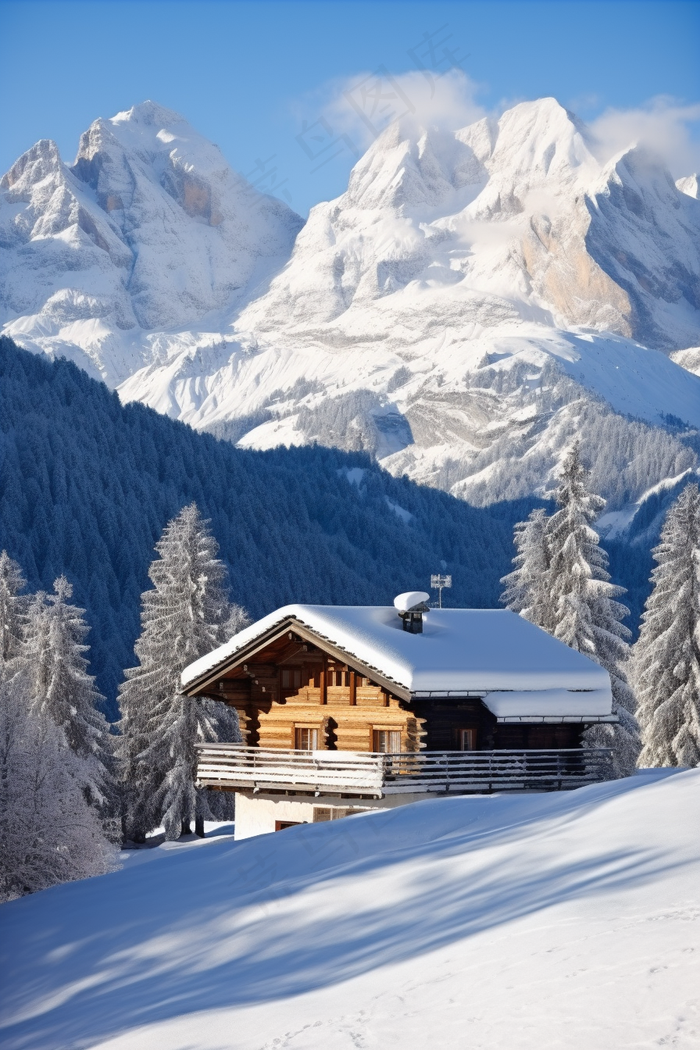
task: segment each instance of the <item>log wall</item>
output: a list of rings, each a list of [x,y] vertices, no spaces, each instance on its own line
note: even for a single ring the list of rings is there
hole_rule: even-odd
[[[237,709],[244,744],[265,748],[294,748],[296,729],[314,729],[318,732],[318,749],[368,752],[374,751],[374,730],[387,730],[401,733],[401,751],[411,752],[419,750],[425,733],[421,719],[401,700],[343,665],[319,660],[311,660],[303,664],[289,667],[260,664],[246,664],[246,677],[221,681],[218,696]],[[282,674],[284,670],[300,671],[304,685],[285,690]]]

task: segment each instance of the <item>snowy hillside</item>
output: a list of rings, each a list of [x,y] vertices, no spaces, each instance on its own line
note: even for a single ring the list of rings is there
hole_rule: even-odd
[[[187,422],[252,448],[317,443],[372,452],[390,472],[447,490],[478,505],[550,493],[563,451],[578,434],[594,467],[594,483],[616,510],[640,499],[647,488],[698,464],[692,438],[700,425],[700,380],[664,355],[623,338],[587,332],[571,333],[524,322],[504,324],[463,341],[445,334],[426,339],[421,354],[407,358],[388,348],[386,339],[345,353],[319,346],[290,348],[275,345],[259,352],[235,350],[221,370],[208,380],[194,374],[196,359],[187,358],[190,379],[171,366],[175,382],[163,391],[161,369],[139,373],[120,387],[123,400],[143,399],[162,413],[172,411],[173,390],[178,392]]]
[[[682,367],[696,374],[700,375],[700,347],[693,347],[675,352],[672,356],[674,361]]]
[[[36,145],[6,176],[0,217],[11,251],[2,293],[10,331],[26,347],[89,360],[122,395],[249,447],[318,443],[371,451],[388,468],[481,504],[550,491],[561,455],[575,432],[582,437],[610,511],[630,511],[650,488],[697,466],[696,433],[700,425],[700,380],[682,354],[700,343],[700,204],[693,175],[675,184],[660,159],[634,143],[614,157],[602,158],[586,127],[553,99],[540,99],[454,132],[401,123],[389,126],[354,167],[346,194],[316,207],[292,244],[301,222],[280,203],[258,196],[226,167],[218,151],[173,114],[147,103],[94,126],[83,137],[75,167],[66,169],[49,143]]]
[[[625,780],[561,794],[437,800],[238,842],[223,837],[127,854],[121,872],[51,889],[0,907],[6,988],[3,998],[2,1043],[9,1050],[70,1050],[79,1046],[115,1050],[273,1050],[351,1050],[358,1047],[461,1050],[466,1046],[515,1050],[624,1050],[665,1045],[694,1050],[700,1041],[700,844],[700,773],[655,770]]]

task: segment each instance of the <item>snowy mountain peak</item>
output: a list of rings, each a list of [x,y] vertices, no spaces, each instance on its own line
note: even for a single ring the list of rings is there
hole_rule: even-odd
[[[134,123],[149,127],[156,127],[160,129],[171,125],[187,123],[180,114],[161,105],[151,100],[145,100],[144,102],[134,105],[128,110],[117,113],[109,123],[116,124]]]
[[[693,198],[698,199],[700,196],[698,181],[698,173],[691,174],[692,175],[678,179],[675,184],[678,189],[685,194]]]
[[[679,191],[662,159],[646,147],[635,144],[612,157],[589,188],[588,201],[591,219],[586,236],[586,250],[627,299],[628,306],[620,312],[629,327],[627,333],[621,325],[617,330],[632,335],[642,343],[669,351],[696,345],[700,334],[700,211],[687,195]]]
[[[591,152],[585,126],[553,98],[520,104],[507,111],[497,123],[488,118],[455,132],[419,125],[410,116],[389,126],[377,139],[352,171],[345,199],[351,206],[365,208],[388,207],[405,210],[416,207],[439,208],[454,198],[455,190],[484,183],[488,176],[498,181],[501,191],[507,184],[511,193],[517,187],[520,191],[543,183],[568,182],[584,173],[588,175],[600,169]]]
[[[62,163],[58,147],[54,141],[49,139],[42,139],[20,156],[5,175],[0,180],[0,190],[17,189],[20,183],[26,186],[40,181],[48,176],[57,174],[61,171]]]
[[[115,189],[118,183],[128,189],[134,181],[133,165],[136,158],[140,163],[142,175],[159,184],[193,217],[197,217],[217,226],[222,217],[205,182],[214,179],[220,182],[237,181],[243,194],[254,192],[241,178],[232,173],[219,149],[194,130],[179,114],[151,102],[145,102],[108,120],[99,117],[82,136],[73,170],[78,177],[93,186],[103,207],[110,211],[119,206],[120,193],[113,194],[109,202],[107,188]]]
[[[435,209],[447,201],[463,186],[478,180],[483,171],[470,146],[456,139],[454,134],[434,127],[424,127],[407,118],[387,128],[356,165],[351,173],[347,190],[342,199],[349,207],[366,209],[387,208],[402,211],[419,208]]]
[[[240,331],[294,331],[295,338],[318,340],[318,323],[334,325],[333,339],[349,344],[370,328],[417,332],[411,318],[427,311],[446,326],[491,325],[508,319],[590,327],[615,332],[666,350],[696,344],[700,333],[700,218],[678,191],[660,160],[638,146],[625,150],[604,166],[594,156],[592,139],[584,125],[553,98],[516,104],[495,123],[487,119],[455,132],[419,127],[407,120],[386,130],[353,169],[346,194],[313,210],[285,271],[276,278],[266,296],[249,307],[240,319]],[[366,311],[369,302],[376,303],[372,322]],[[414,341],[404,334],[400,339],[405,349]]]
[[[634,143],[615,154],[601,169],[601,179],[616,178],[619,183],[634,184],[642,192],[658,192],[661,187],[664,193],[668,191],[674,199],[678,189],[661,156],[643,144]]]
[[[488,166],[492,172],[507,170],[511,176],[521,175],[531,182],[563,176],[568,178],[572,172],[583,166],[589,169],[595,164],[589,145],[585,126],[553,97],[530,102],[523,102],[506,111],[498,122],[497,140]]]
[[[0,235],[6,248],[0,267],[0,294],[7,333],[21,336],[25,346],[50,347],[90,365],[110,383],[117,384],[145,362],[141,330],[183,328],[218,310],[231,307],[287,258],[302,220],[280,201],[260,193],[230,169],[220,151],[177,114],[149,101],[109,119],[98,118],[82,136],[74,166],[64,166],[54,143],[40,142],[17,162],[1,182]],[[133,333],[125,343],[123,332]]]

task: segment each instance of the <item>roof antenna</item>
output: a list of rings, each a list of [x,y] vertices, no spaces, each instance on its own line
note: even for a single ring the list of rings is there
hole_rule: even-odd
[[[394,600],[394,605],[403,621],[403,631],[416,634],[423,632],[423,613],[429,612],[429,594],[425,592],[413,591],[400,594]]]
[[[431,577],[431,589],[439,589],[438,609],[442,609],[442,592],[443,588],[451,588],[452,584],[452,575],[447,575],[433,574]]]

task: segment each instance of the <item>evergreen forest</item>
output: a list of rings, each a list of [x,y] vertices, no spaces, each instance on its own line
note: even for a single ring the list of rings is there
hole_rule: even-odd
[[[148,569],[163,528],[185,505],[195,501],[212,529],[231,579],[231,598],[256,618],[286,603],[389,604],[397,593],[411,588],[428,589],[431,572],[451,572],[454,587],[444,595],[448,606],[497,607],[501,578],[511,566],[513,524],[527,515],[535,503],[519,500],[477,509],[447,494],[386,473],[364,453],[349,453],[323,447],[282,448],[261,452],[240,449],[136,403],[122,406],[117,395],[65,360],[52,361],[22,350],[6,337],[0,341],[0,545],[22,568],[30,589],[52,590],[53,581],[63,573],[74,587],[74,600],[88,611],[91,670],[108,701],[107,717],[117,717],[116,692],[124,669],[134,665],[133,645],[139,633],[140,593],[149,586]]]
[[[451,572],[454,587],[443,595],[448,606],[498,607],[501,577],[509,571],[513,554],[513,526],[537,506],[553,506],[537,500],[502,501],[479,509],[440,491],[386,473],[367,454],[317,446],[281,448],[263,452],[246,450],[161,415],[138,403],[122,405],[117,395],[66,360],[53,361],[26,351],[4,336],[0,340],[0,545],[22,568],[30,589],[51,590],[55,579],[64,573],[73,586],[76,602],[87,609],[91,668],[107,701],[107,717],[117,718],[116,694],[124,669],[134,664],[133,646],[139,631],[140,595],[149,585],[147,571],[163,528],[185,505],[195,501],[210,523],[232,582],[231,598],[256,618],[286,603],[386,604],[405,589],[428,588],[430,573]],[[626,587],[633,635],[650,589],[651,549],[657,541],[665,512],[682,485],[655,494],[641,508],[626,539],[606,544],[613,581]]]

